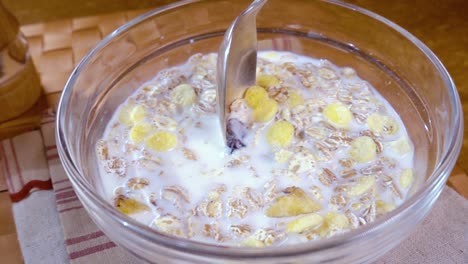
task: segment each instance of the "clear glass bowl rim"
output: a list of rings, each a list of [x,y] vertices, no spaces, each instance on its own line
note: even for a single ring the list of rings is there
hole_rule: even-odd
[[[65,134],[65,114],[68,107],[68,102],[78,76],[95,55],[117,36],[153,15],[178,7],[202,1],[203,0],[184,0],[155,9],[128,22],[114,31],[106,37],[82,59],[73,71],[64,88],[58,105],[56,127],[56,139],[59,156],[74,187],[79,189],[88,199],[112,217],[116,221],[125,226],[129,232],[133,232],[139,236],[165,247],[193,254],[236,259],[249,258],[270,258],[278,256],[285,257],[312,253],[352,243],[365,236],[371,236],[382,231],[380,227],[387,222],[394,222],[398,217],[400,222],[405,220],[405,213],[436,190],[441,188],[445,183],[456,162],[463,141],[463,116],[460,99],[454,83],[446,69],[434,53],[424,44],[414,36],[404,29],[391,21],[370,11],[354,5],[336,0],[320,0],[320,1],[344,7],[368,16],[383,23],[408,39],[424,53],[435,67],[441,76],[448,90],[453,108],[453,116],[451,122],[453,126],[451,132],[447,137],[453,139],[448,146],[444,146],[444,151],[435,167],[433,172],[419,191],[395,210],[374,222],[341,235],[322,240],[288,246],[257,249],[237,247],[226,247],[213,245],[180,238],[170,237],[136,221],[129,217],[120,213],[101,197],[84,181],[80,170],[76,165],[75,160],[67,147],[67,138]]]

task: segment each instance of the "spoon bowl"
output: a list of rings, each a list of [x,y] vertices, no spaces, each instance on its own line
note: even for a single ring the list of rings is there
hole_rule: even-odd
[[[218,53],[217,68],[217,89],[218,111],[223,138],[225,142],[229,147],[233,147],[227,139],[227,124],[226,115],[229,111],[230,104],[236,99],[241,98],[246,88],[255,84],[257,56],[257,39],[256,16],[267,0],[254,0],[233,22],[226,32]]]

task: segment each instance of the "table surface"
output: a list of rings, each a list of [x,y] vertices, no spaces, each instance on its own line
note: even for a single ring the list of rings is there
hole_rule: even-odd
[[[416,36],[432,49],[445,65],[454,80],[460,95],[464,112],[468,111],[468,58],[468,20],[465,15],[468,11],[468,1],[462,0],[414,0],[410,1],[404,0],[381,1],[369,0],[346,0],[346,2],[360,6],[375,12],[395,22]],[[99,14],[139,8],[145,8],[158,6],[175,1],[167,0],[141,0],[137,1],[125,0],[82,0],[78,1],[44,0],[31,1],[25,0],[3,0],[4,4],[16,15],[22,24],[36,23],[44,21]],[[11,205],[6,192],[0,192],[0,254],[3,263],[23,263],[16,238],[14,223],[11,211]],[[468,198],[468,178],[465,173],[468,169],[468,142],[467,131],[465,133],[462,150],[456,166],[449,180],[449,184],[464,196]],[[56,101],[58,97],[58,91],[45,100],[49,103]],[[55,79],[46,80],[50,83],[59,82],[64,82],[63,78]],[[137,13],[126,12],[123,17],[130,18]],[[4,190],[4,182],[0,174],[0,190]],[[465,124],[468,118],[464,116]]]

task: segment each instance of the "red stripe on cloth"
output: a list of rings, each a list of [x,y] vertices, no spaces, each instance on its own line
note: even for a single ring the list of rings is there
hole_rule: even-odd
[[[59,158],[59,156],[56,152],[55,154],[48,155],[46,158],[48,161],[55,160]]]
[[[99,252],[112,248],[116,247],[116,244],[112,242],[106,242],[106,243],[99,245],[91,247],[78,251],[70,253],[69,256],[71,260],[86,256]]]
[[[52,146],[47,146],[45,147],[46,151],[52,150],[57,148],[57,146],[55,145],[50,145]]]
[[[66,245],[72,245],[78,243],[80,243],[86,241],[103,236],[104,236],[104,233],[102,231],[98,231],[96,232],[95,232],[80,236],[72,238],[70,238],[65,241]]]
[[[12,153],[15,166],[17,171],[21,186],[23,186],[25,185],[21,171],[18,161],[15,148],[13,142],[11,138],[10,137],[9,141]]]
[[[62,204],[70,203],[71,202],[79,200],[77,199],[79,198],[75,197],[74,198],[62,200],[56,202],[57,205]]]
[[[76,197],[76,195],[74,191],[72,189],[71,191],[63,192],[55,195],[57,201],[58,200],[67,198]]]
[[[32,189],[36,188],[42,190],[51,190],[52,188],[52,183],[50,179],[46,181],[34,180],[30,181],[25,185],[23,187],[19,192],[14,193],[10,193],[10,198],[12,202],[18,202],[29,196],[30,193]]]
[[[84,207],[80,205],[80,206],[71,207],[69,208],[63,209],[57,212],[62,213],[73,210],[81,209]]]
[[[59,189],[55,189],[54,192],[56,193],[66,190],[72,189],[74,187],[71,186],[67,186],[69,187],[64,187]]]
[[[6,180],[7,186],[10,192],[16,191],[14,189],[13,183],[11,180],[11,173],[8,162],[3,145],[3,142],[0,142],[0,148],[2,159],[4,162],[4,164],[6,172]]]
[[[70,180],[67,178],[65,179],[64,179],[56,181],[53,182],[54,186],[56,184],[65,183],[63,182],[67,182]]]

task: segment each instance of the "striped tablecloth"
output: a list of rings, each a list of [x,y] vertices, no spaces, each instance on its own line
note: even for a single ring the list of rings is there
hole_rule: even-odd
[[[55,120],[53,115],[45,118],[40,130],[25,133],[16,137],[4,140],[0,144],[3,158],[1,164],[13,204],[13,209],[18,236],[24,259],[26,263],[116,263],[141,263],[141,262],[109,240],[97,227],[88,216],[72,187],[64,171],[59,159],[55,142]]]

